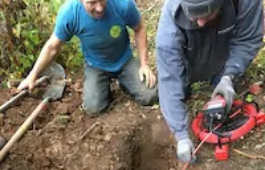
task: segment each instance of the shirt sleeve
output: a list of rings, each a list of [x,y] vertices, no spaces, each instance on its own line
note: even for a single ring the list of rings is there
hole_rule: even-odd
[[[74,26],[73,13],[69,5],[71,5],[66,3],[67,4],[62,5],[59,10],[57,16],[55,25],[54,32],[57,37],[58,38],[63,41],[69,41],[72,37],[74,34]]]
[[[128,6],[126,12],[126,26],[127,24],[130,28],[134,28],[135,27],[139,24],[140,20],[140,13],[138,9],[136,4],[135,4],[134,0],[128,0]]]
[[[263,32],[263,7],[262,0],[256,0],[252,1],[239,1],[238,8],[238,14],[236,28],[236,36],[231,39],[230,44],[230,48],[229,57],[226,63],[225,68],[225,74],[232,74],[237,76],[241,76],[252,61],[255,57],[262,44]]]

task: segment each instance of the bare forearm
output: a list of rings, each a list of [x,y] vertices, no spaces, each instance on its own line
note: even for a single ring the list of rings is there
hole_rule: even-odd
[[[37,78],[40,73],[51,64],[51,63],[56,57],[56,56],[60,50],[60,47],[58,46],[54,46],[50,41],[52,40],[48,40],[47,42],[42,49],[40,55],[35,64],[31,72],[30,71],[30,76],[34,76],[32,77]]]
[[[147,40],[147,36],[146,29],[142,23],[141,24],[137,30],[135,32],[135,36],[137,47],[139,52],[140,62],[141,60],[141,65],[149,64],[148,63],[148,57]]]

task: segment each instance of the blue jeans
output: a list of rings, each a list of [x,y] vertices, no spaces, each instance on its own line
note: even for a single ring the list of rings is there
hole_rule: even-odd
[[[139,61],[135,58],[131,58],[119,72],[108,72],[95,68],[86,65],[85,74],[85,78],[83,92],[83,109],[86,113],[91,115],[100,113],[105,110],[111,101],[110,83],[112,78],[117,78],[122,89],[131,94],[136,101],[141,105],[151,105],[158,101],[157,86],[151,89],[145,86],[145,82],[141,82],[139,78]]]

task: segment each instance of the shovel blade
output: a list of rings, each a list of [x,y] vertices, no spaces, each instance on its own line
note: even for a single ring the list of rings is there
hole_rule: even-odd
[[[63,68],[60,64],[53,62],[51,65],[49,70],[53,71],[52,72],[51,82],[43,96],[43,98],[49,98],[53,100],[55,100],[61,98],[63,94],[65,87],[66,83],[65,78],[65,72]]]

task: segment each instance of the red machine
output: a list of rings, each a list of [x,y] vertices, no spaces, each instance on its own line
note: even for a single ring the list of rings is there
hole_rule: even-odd
[[[226,110],[226,105],[225,101],[221,96],[217,96],[217,97],[209,101],[204,107],[202,111],[198,113],[196,117],[192,123],[192,129],[196,137],[203,141],[214,144],[217,144],[215,151],[215,158],[218,160],[228,160],[229,154],[228,143],[237,139],[241,137],[251,131],[256,125],[260,125],[265,123],[265,113],[259,111],[258,105],[253,102],[247,102],[239,100],[235,100],[230,111],[228,113]]]

